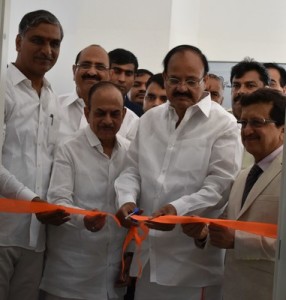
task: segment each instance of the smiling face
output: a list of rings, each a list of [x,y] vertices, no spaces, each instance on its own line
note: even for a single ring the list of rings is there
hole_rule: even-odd
[[[16,38],[16,51],[18,52],[16,61],[15,65],[25,76],[31,80],[36,79],[40,79],[44,77],[45,73],[51,69],[55,64],[58,58],[60,50],[61,38],[61,33],[59,25],[50,24],[46,23],[41,23],[35,27],[31,27],[22,35],[18,34]]]
[[[274,123],[267,123],[261,127],[257,128],[252,127],[248,124],[246,127],[241,129],[242,142],[248,152],[252,154],[257,162],[264,158],[275,150],[283,144],[284,126],[277,127]],[[265,119],[267,120],[271,119],[270,116],[270,112],[272,108],[272,103],[256,103],[258,104],[253,104],[243,107],[242,108],[241,120]]]
[[[202,61],[198,54],[197,54],[192,51],[187,50],[185,51],[176,53],[170,58],[166,72],[163,74],[167,96],[171,104],[175,109],[180,119],[182,119],[184,115],[187,108],[195,104],[201,100],[205,89],[205,85],[204,66]],[[179,85],[173,86],[168,83],[168,78],[173,78],[180,81]],[[186,84],[186,80],[192,80],[197,82],[196,86],[190,87]]]
[[[92,45],[82,50],[76,65],[73,65],[74,80],[76,84],[77,94],[78,92],[79,97],[83,99],[87,103],[88,94],[91,86],[100,81],[109,79],[109,72],[108,68],[109,64],[109,58],[107,53],[104,49],[99,46]],[[89,65],[89,68],[85,67]]]

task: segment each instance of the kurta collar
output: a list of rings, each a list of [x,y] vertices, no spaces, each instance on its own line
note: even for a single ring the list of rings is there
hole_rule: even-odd
[[[103,153],[103,148],[100,141],[93,131],[91,130],[90,125],[87,125],[84,129],[86,136],[91,147],[94,147],[98,149],[99,151]],[[121,147],[120,139],[116,136],[116,141],[115,146],[113,150],[118,149],[118,147]]]
[[[81,97],[80,99],[75,89],[74,92],[70,94],[70,95],[65,98],[64,99],[62,102],[62,106],[65,107],[66,107],[74,103],[74,102],[78,102],[78,103],[83,109],[85,106],[85,104],[83,99]]]
[[[26,77],[12,62],[9,66],[9,71],[10,71],[12,75],[11,78],[13,85],[14,86],[15,86],[22,82],[30,82],[28,83],[32,86],[31,80]],[[52,90],[51,86],[47,79],[44,76],[43,81],[43,86]]]
[[[186,114],[191,115],[198,110],[201,110],[203,114],[207,117],[209,117],[210,112],[212,103],[210,95],[208,92],[204,92],[203,97],[199,102],[194,105],[189,107],[186,111]],[[168,110],[167,111],[174,113],[176,113],[174,107],[172,107],[169,101],[170,100],[168,100],[165,105],[168,106]]]

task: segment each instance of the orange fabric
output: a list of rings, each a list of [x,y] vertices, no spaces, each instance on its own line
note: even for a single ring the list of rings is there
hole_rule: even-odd
[[[198,223],[207,223],[205,224],[213,223],[219,225],[225,226],[233,229],[264,236],[272,238],[277,238],[277,224],[273,224],[256,222],[250,222],[220,219],[215,219],[196,217],[189,216],[185,216],[165,215],[152,219],[153,222],[156,222],[168,224],[175,224]],[[138,221],[146,221],[150,217],[133,215],[132,218]]]
[[[213,219],[188,216],[165,215],[152,219],[153,222],[157,222],[167,224],[205,223],[208,224],[213,223],[231,228],[237,230],[239,230],[271,238],[277,238],[277,225],[268,223],[250,222],[220,219]],[[92,215],[110,215],[117,223],[120,226],[118,219],[113,215],[109,213],[98,211],[92,211],[76,208],[50,204],[46,202],[34,202],[22,200],[6,199],[0,198],[0,212],[11,213],[35,213],[53,211],[53,210],[62,209],[71,214]],[[133,215],[132,218],[138,222],[138,227],[136,226],[130,228],[123,245],[122,264],[122,273],[124,269],[124,261],[123,256],[131,240],[134,239],[140,253],[141,244],[146,238],[149,232],[149,228],[143,223],[151,217],[138,215]],[[138,255],[139,275],[141,274],[142,270],[140,259],[140,255]]]
[[[11,213],[34,213],[54,211],[54,210],[61,209],[71,214],[77,214],[94,216],[97,215],[108,215],[112,217],[116,222],[119,226],[121,226],[117,218],[112,214],[99,211],[94,211],[86,210],[78,208],[64,206],[52,204],[45,202],[41,202],[20,200],[8,199],[0,198],[0,212]]]
[[[233,220],[215,219],[203,218],[199,217],[167,215],[166,216],[162,216],[152,219],[152,221],[168,224],[178,224],[202,222],[207,224],[212,223],[228,227],[233,229],[273,238],[277,238],[277,225],[275,224],[252,222],[237,221]],[[94,215],[101,214],[112,216],[119,226],[119,220],[112,214],[98,211],[91,211],[82,209],[51,204],[44,202],[34,202],[22,200],[17,200],[0,198],[0,212],[15,213],[35,213],[52,211],[58,209],[62,209],[71,214]],[[137,231],[131,231],[132,234],[137,244],[142,243],[142,237],[146,237],[147,233],[146,226],[140,225],[144,232],[144,234],[140,236]],[[147,216],[132,215],[132,219],[138,220],[140,224],[144,221],[150,218]]]

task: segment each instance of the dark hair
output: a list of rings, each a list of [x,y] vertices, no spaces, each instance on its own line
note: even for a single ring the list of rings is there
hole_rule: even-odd
[[[88,46],[81,50],[77,55],[75,60],[75,64],[77,64],[80,58],[80,56],[83,50],[87,49],[85,48],[94,47],[98,47],[103,49],[100,45],[96,44],[92,44]]]
[[[259,75],[260,80],[263,82],[264,86],[265,86],[269,85],[270,81],[270,80],[267,69],[260,63],[248,57],[231,68],[231,73],[230,80],[232,84],[232,82],[234,77],[239,78],[243,77],[245,73],[249,72],[250,71],[256,71]]]
[[[250,94],[246,94],[242,95],[240,102],[242,107],[245,107],[254,104],[262,104],[260,103],[272,104],[272,108],[270,112],[270,118],[275,121],[276,126],[279,127],[285,124],[286,97],[284,94],[279,91],[273,89],[267,88],[261,88],[257,90]]]
[[[146,74],[150,76],[154,75],[153,74],[152,72],[146,69],[138,69],[135,76],[139,77],[145,75]]]
[[[206,56],[202,53],[200,49],[194,46],[188,45],[180,45],[176,47],[175,47],[168,52],[163,61],[163,68],[164,68],[163,72],[167,74],[167,70],[169,62],[172,56],[177,53],[180,52],[190,51],[196,53],[201,59],[204,66],[204,75],[206,75],[209,71],[209,67],[208,62]]]
[[[120,48],[118,48],[113,50],[108,53],[110,61],[110,65],[113,63],[120,65],[133,64],[135,72],[137,72],[138,66],[138,61],[135,55],[131,52],[127,50]]]
[[[271,69],[275,69],[279,72],[280,76],[280,83],[281,87],[284,87],[286,84],[286,70],[281,66],[276,63],[265,63],[263,64],[266,69],[273,68]]]
[[[109,81],[100,81],[92,86],[89,91],[88,96],[88,101],[87,106],[89,110],[91,106],[91,98],[92,96],[97,90],[108,87],[113,87],[117,89],[120,93],[121,96],[122,94],[122,93],[119,87],[115,84]],[[122,103],[124,103],[124,100],[122,95]]]
[[[51,12],[44,10],[37,10],[28,13],[24,15],[19,24],[18,30],[18,34],[23,36],[29,29],[33,27],[37,27],[39,24],[44,23],[55,25],[59,26],[61,34],[61,39],[62,41],[64,35],[62,26],[61,25],[59,21]]]
[[[148,88],[150,84],[154,82],[155,83],[159,85],[162,89],[165,89],[163,75],[162,77],[162,73],[158,73],[153,75],[148,79],[148,80],[146,84],[146,89]]]
[[[221,76],[215,75],[217,74],[209,73],[208,76],[209,78],[214,79],[220,82],[220,83],[222,87],[223,90],[225,86],[224,78]]]

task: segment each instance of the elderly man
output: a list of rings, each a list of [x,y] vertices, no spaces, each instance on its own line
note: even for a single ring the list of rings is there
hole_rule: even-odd
[[[115,198],[114,181],[123,168],[126,151],[129,143],[126,139],[116,135],[124,118],[123,98],[120,90],[113,83],[102,81],[91,88],[89,95],[88,106],[84,109],[89,125],[79,131],[65,143],[60,146],[56,155],[48,196],[48,200],[52,203],[92,210],[96,209],[115,214]],[[47,258],[41,287],[47,294],[45,300],[74,299],[98,299],[105,300],[116,299],[124,295],[124,289],[115,289],[114,284],[120,268],[121,252],[125,229],[120,228],[112,219],[107,219],[103,216],[80,216],[76,215],[68,222],[60,227],[49,227],[47,245]]]
[[[205,82],[208,70],[208,63],[206,57],[198,48],[188,45],[181,45],[170,50],[163,62],[166,91],[169,101],[150,110],[141,117],[137,134],[131,145],[125,170],[120,175],[115,184],[119,207],[118,216],[125,227],[132,226],[135,222],[125,217],[138,206],[143,209],[145,214],[150,216],[198,214],[217,218],[225,204],[222,195],[227,192],[240,168],[242,151],[239,138],[239,130],[234,118],[219,105],[211,101],[210,95],[205,91]],[[184,235],[180,226],[158,224],[151,220],[145,223],[150,229],[148,240],[142,245],[141,258],[143,269],[142,277],[137,281],[135,300],[156,299],[176,300],[195,299],[221,299],[221,279],[223,271],[223,253],[214,247],[203,253],[195,245],[193,241]],[[135,256],[131,269],[131,275],[137,275],[137,264]]]
[[[5,114],[4,118],[5,138],[2,149],[2,164],[21,183],[26,187],[21,195],[24,199],[31,200],[38,197],[45,199],[49,183],[54,151],[56,144],[59,125],[59,103],[44,75],[53,67],[57,60],[63,35],[62,26],[56,17],[48,11],[38,10],[26,14],[21,20],[16,40],[17,57],[15,63],[10,64],[7,71],[7,79],[5,99]],[[4,300],[37,300],[38,288],[41,276],[45,245],[45,229],[33,215],[27,214],[8,214],[0,213],[0,298]],[[63,211],[59,211],[59,224],[68,216]]]
[[[242,141],[245,147],[255,158],[255,164],[241,172],[235,181],[230,194],[228,206],[226,214],[229,219],[258,222],[277,223],[281,180],[282,160],[286,98],[283,94],[277,91],[263,88],[249,95],[244,95],[241,99],[242,115],[238,122],[242,125],[241,134]],[[277,240],[236,230],[235,231],[222,226],[211,224],[209,228],[210,243],[218,248],[227,249],[225,263],[224,286],[224,294],[223,299],[228,300],[244,299],[249,300],[256,299],[265,300],[272,299],[276,241]],[[192,225],[185,225],[185,232],[190,235]],[[204,230],[200,237],[201,239],[208,232]]]
[[[215,75],[216,74],[209,73],[207,78],[206,85],[206,91],[208,91],[210,93],[211,97],[212,100],[222,105],[224,98],[224,81],[223,77]]]

